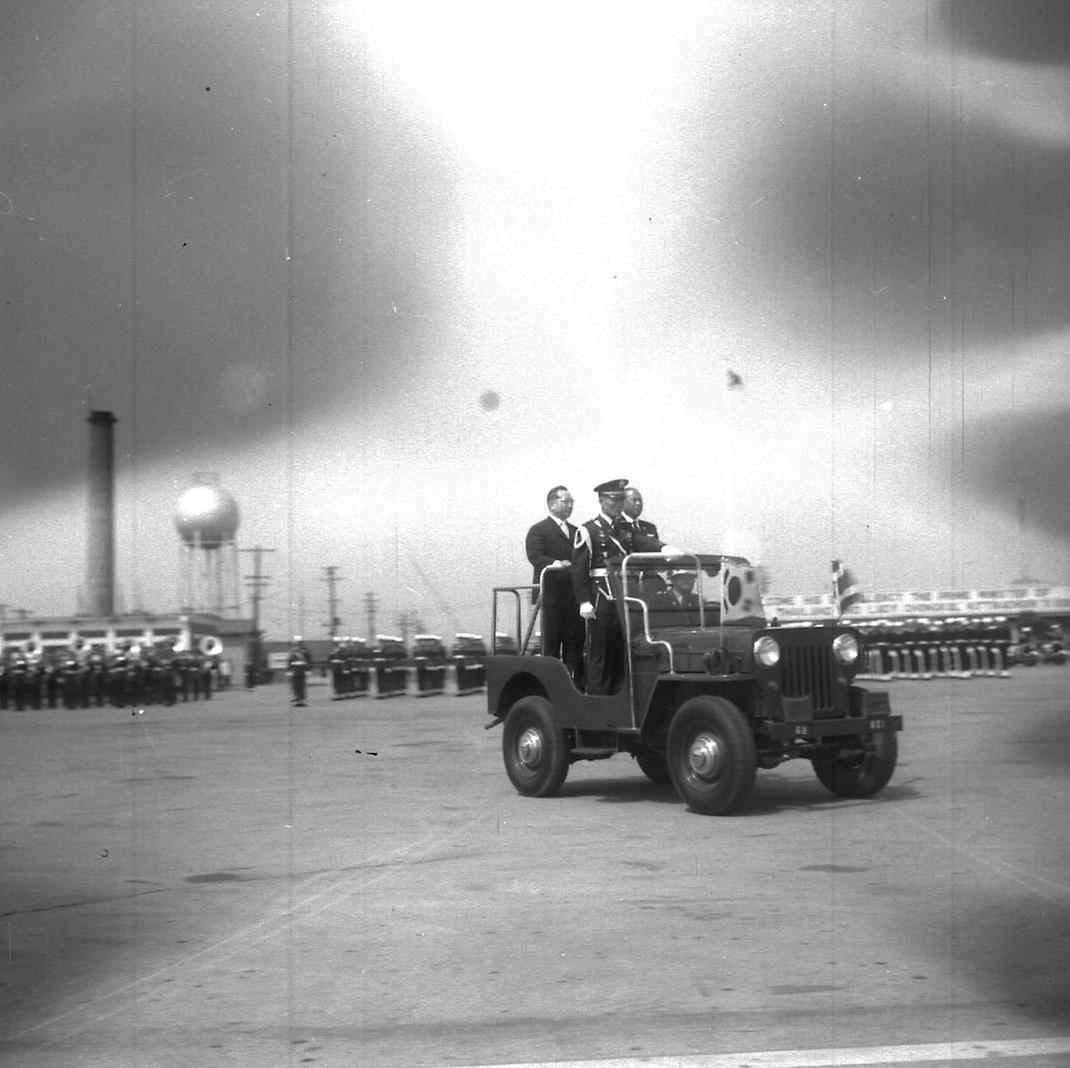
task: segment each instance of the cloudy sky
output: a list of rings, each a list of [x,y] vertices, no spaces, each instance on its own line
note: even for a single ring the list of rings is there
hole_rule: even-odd
[[[1070,323],[1070,7],[1065,0],[875,0],[869,3],[733,0],[648,4],[319,0],[207,3],[188,0],[41,0],[6,4],[0,58],[4,153],[0,160],[0,509],[0,603],[48,614],[74,611],[86,579],[86,416],[94,408],[117,414],[117,571],[123,605],[173,610],[181,589],[174,505],[196,472],[214,472],[240,503],[239,547],[270,547],[264,620],[271,635],[324,633],[327,565],[338,568],[345,631],[364,634],[363,595],[376,592],[380,631],[411,610],[437,631],[487,630],[490,586],[529,578],[522,538],[556,482],[574,489],[577,521],[594,514],[596,482],[629,476],[666,537],[688,549],[741,551],[770,569],[775,593],[824,591],[831,557],[848,559],[866,591],[1070,580],[1070,362],[1065,359]]]

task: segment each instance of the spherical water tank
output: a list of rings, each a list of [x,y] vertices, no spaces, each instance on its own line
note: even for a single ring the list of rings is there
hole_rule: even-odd
[[[175,517],[175,526],[183,540],[188,544],[205,549],[215,549],[232,542],[239,524],[239,509],[234,497],[220,486],[217,481],[207,476],[199,476],[195,484],[185,491],[178,500]]]

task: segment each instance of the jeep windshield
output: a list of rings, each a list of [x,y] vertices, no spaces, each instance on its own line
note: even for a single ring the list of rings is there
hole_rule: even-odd
[[[709,629],[729,625],[763,625],[765,620],[760,593],[758,572],[746,559],[739,557],[701,554],[669,557],[662,554],[640,553],[627,556],[621,566],[621,579],[624,595],[630,610],[644,615],[651,631],[668,628]]]

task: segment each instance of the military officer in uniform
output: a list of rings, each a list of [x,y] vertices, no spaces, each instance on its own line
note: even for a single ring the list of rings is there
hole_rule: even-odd
[[[621,562],[631,552],[667,552],[676,556],[678,552],[650,535],[624,528],[621,520],[627,479],[615,479],[594,487],[599,498],[600,514],[578,528],[573,551],[571,571],[574,591],[581,615],[588,627],[587,654],[587,693],[594,695],[615,692],[624,680],[624,640],[608,577],[608,565]]]

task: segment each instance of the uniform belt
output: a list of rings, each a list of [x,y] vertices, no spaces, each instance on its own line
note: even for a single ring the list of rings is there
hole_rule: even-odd
[[[606,578],[608,573],[606,568],[592,568],[589,573],[590,577],[595,578]]]

